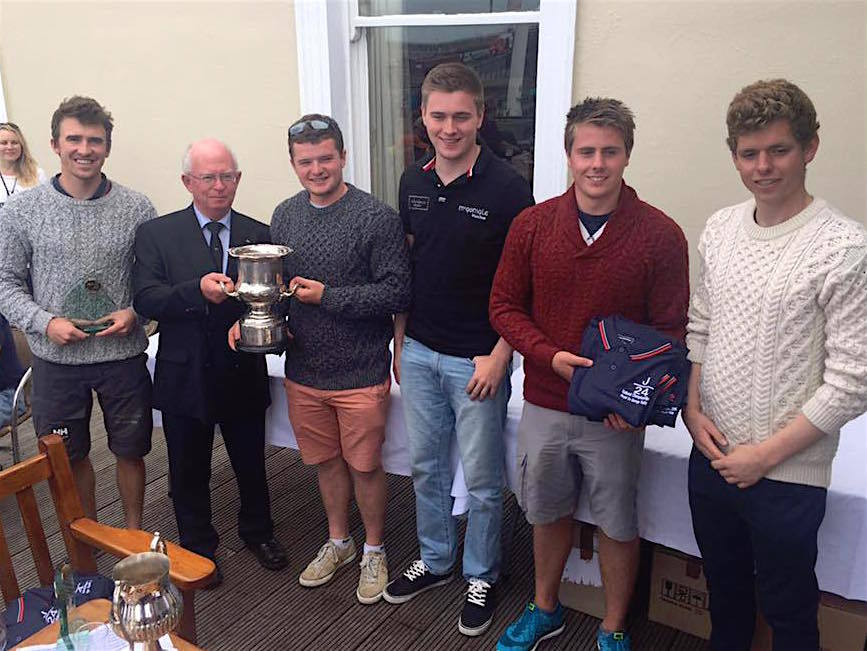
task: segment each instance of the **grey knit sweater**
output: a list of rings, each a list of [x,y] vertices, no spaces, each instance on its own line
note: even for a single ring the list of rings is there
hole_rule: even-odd
[[[138,225],[157,216],[152,203],[143,195],[114,182],[109,193],[95,200],[79,200],[66,196],[47,184],[11,197],[0,215],[0,311],[13,324],[25,331],[32,353],[47,361],[63,364],[76,365],[127,359],[144,351],[148,342],[140,325],[128,336],[89,337],[81,342],[60,346],[52,342],[45,334],[49,321],[55,316],[62,316],[65,297],[70,290],[90,279],[97,279],[118,309],[132,306],[131,275],[134,236]],[[28,263],[33,287],[32,295],[27,285]]]
[[[279,204],[272,215],[271,241],[289,246],[293,251],[286,259],[286,283],[295,275],[324,282],[325,288],[321,305],[309,305],[290,298],[290,331],[295,335],[286,356],[286,377],[293,381],[317,389],[336,390],[367,387],[383,382],[389,375],[391,358],[388,345],[393,333],[392,314],[407,310],[410,297],[410,270],[405,239],[399,217],[393,210],[367,193],[348,184],[348,192],[334,204],[324,208],[311,207],[308,193],[303,191]]]

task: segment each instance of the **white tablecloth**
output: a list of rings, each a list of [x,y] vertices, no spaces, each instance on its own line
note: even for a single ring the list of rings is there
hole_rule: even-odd
[[[820,589],[851,599],[867,600],[867,414],[844,426],[840,438],[840,447],[834,462],[825,518],[819,532],[819,555],[816,568]],[[679,419],[676,428],[647,427],[638,498],[640,537],[695,556],[699,555],[692,529],[687,493],[687,467],[692,439]],[[267,355],[272,404],[266,415],[266,439],[271,444],[298,448],[288,417],[283,381],[283,357]],[[410,472],[406,431],[402,412],[399,386],[393,383],[385,444],[383,448],[383,465],[387,472],[409,476]],[[516,460],[517,429],[523,403],[523,370],[518,363],[512,377],[513,392],[508,407],[508,417],[505,435],[507,460]],[[457,446],[452,445],[452,456],[455,475],[451,493],[455,499],[453,513],[465,513],[467,494],[457,454]],[[586,500],[581,499],[576,514],[577,519],[593,523]],[[506,474],[510,486],[515,486],[515,463],[506,463]],[[151,340],[148,352],[152,372],[157,338],[156,334]],[[159,413],[155,411],[155,426],[161,423]]]

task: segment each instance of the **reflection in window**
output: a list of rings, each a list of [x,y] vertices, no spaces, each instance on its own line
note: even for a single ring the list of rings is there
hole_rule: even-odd
[[[485,115],[480,135],[497,155],[507,160],[532,184],[535,125],[536,77],[538,43],[538,24],[513,25],[370,28],[368,40],[370,105],[371,178],[373,194],[396,207],[399,177],[406,167],[433,153],[420,117],[420,87],[426,73],[437,64],[450,61],[460,61],[473,68],[481,77],[485,91]]]
[[[540,7],[540,0],[385,0],[358,0],[358,6],[359,16],[370,16],[420,14],[494,13],[520,11],[538,11]]]

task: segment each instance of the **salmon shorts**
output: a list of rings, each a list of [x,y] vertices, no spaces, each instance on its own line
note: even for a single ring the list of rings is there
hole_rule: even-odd
[[[288,380],[284,380],[288,403],[288,415],[298,443],[303,462],[308,465],[317,465],[340,456],[354,469],[361,472],[369,472],[381,467],[381,450],[385,437],[385,428],[390,396],[391,378],[375,386],[343,390],[322,390],[302,385]]]

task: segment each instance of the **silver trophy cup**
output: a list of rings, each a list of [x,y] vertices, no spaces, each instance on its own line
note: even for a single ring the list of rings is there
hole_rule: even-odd
[[[285,290],[283,279],[283,258],[290,253],[291,249],[285,246],[269,244],[252,244],[229,249],[229,255],[238,259],[238,277],[234,291],[230,292],[223,288],[227,295],[238,298],[248,305],[249,311],[239,320],[240,328],[240,338],[236,345],[239,350],[255,353],[279,353],[286,349],[288,342],[285,319],[273,313],[273,306],[294,293],[294,289]]]
[[[151,551],[132,555],[116,564],[112,573],[115,584],[109,623],[113,630],[133,647],[133,642],[143,642],[147,651],[160,649],[159,638],[176,628],[180,621],[183,609],[183,600],[178,588],[171,583],[169,576],[170,564],[165,544],[157,531],[150,545]]]

